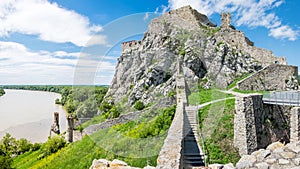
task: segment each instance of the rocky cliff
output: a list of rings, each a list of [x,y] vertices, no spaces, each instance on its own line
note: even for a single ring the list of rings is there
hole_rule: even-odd
[[[205,16],[188,6],[176,10],[168,12],[161,16],[152,20],[142,40],[123,43],[122,49],[122,53],[118,60],[116,71],[106,98],[114,102],[119,102],[128,96],[128,104],[133,105],[138,99],[145,104],[164,99],[166,104],[170,104],[174,103],[174,98],[169,97],[173,95],[175,87],[176,64],[179,59],[183,61],[183,67],[185,78],[191,82],[204,82],[208,85],[215,85],[219,87],[227,87],[236,78],[246,73],[255,72],[263,68],[264,66],[276,63],[286,64],[285,58],[276,58],[271,51],[254,47],[254,43],[249,40],[242,32],[237,30],[231,25],[230,14],[222,14],[222,24],[219,28]]]

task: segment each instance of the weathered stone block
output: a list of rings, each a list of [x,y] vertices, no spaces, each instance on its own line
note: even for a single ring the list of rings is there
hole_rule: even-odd
[[[295,142],[300,140],[300,107],[295,107],[291,109],[290,122],[290,142]]]

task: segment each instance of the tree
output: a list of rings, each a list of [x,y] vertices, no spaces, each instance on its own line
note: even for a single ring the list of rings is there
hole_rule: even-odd
[[[0,96],[4,95],[5,93],[5,92],[1,87],[0,89]]]
[[[13,167],[11,167],[13,159],[9,156],[4,154],[3,154],[1,155],[0,156],[0,169],[10,169]]]
[[[33,145],[30,143],[31,142],[23,138],[22,138],[18,140],[17,141],[17,154],[19,155],[25,153],[25,152],[30,150],[32,147]]]
[[[58,99],[60,98],[56,98],[55,103],[56,104],[61,104],[60,100]]]
[[[12,137],[11,136],[9,133],[6,133],[6,134],[1,141],[0,148],[3,152],[4,154],[9,155],[15,154],[17,151],[17,146],[16,139]]]
[[[56,152],[60,149],[64,147],[66,144],[66,143],[65,139],[60,136],[53,136],[55,137],[51,137],[46,143],[45,142],[41,148],[42,153],[39,157],[39,158],[43,158],[51,154]]]
[[[137,110],[141,110],[145,108],[143,107],[145,107],[143,102],[142,101],[138,101],[134,104],[134,108]]]

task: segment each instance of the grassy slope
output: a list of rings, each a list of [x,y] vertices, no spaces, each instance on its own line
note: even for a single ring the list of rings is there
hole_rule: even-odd
[[[224,93],[219,91],[215,89],[207,89],[209,90],[203,89],[202,88],[198,91],[195,91],[191,93],[188,97],[189,104],[192,105],[202,104],[214,100],[222,99],[228,97],[232,97],[233,95],[228,94],[224,94]]]
[[[42,151],[29,152],[19,156],[14,159],[13,166],[15,168],[25,169],[30,168],[39,168],[56,169],[60,168],[67,169],[76,169],[89,168],[93,159],[105,158],[109,160],[118,159],[125,161],[131,166],[142,167],[148,165],[156,166],[157,155],[162,147],[167,132],[166,132],[170,125],[174,116],[175,110],[175,106],[170,107],[159,111],[157,116],[149,118],[142,118],[137,121],[132,121],[125,124],[120,124],[107,129],[101,130],[90,136],[86,136],[80,141],[68,145],[68,146],[49,156],[40,160],[38,158]]]
[[[205,138],[205,148],[208,155],[208,162],[211,163],[230,163],[228,162],[236,163],[240,157],[236,148],[233,147],[234,125],[234,106],[235,100],[231,99],[224,102],[218,102],[207,106],[199,110],[199,119],[201,128],[203,132],[207,132],[202,129],[206,126],[201,125],[209,116],[210,113],[215,113],[220,115],[219,119],[217,122],[217,126],[215,126],[213,131],[209,138]],[[216,112],[218,111],[224,111],[222,112]]]

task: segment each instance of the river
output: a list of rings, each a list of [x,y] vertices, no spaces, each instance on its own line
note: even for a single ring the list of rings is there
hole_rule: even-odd
[[[66,125],[65,110],[59,105],[55,104],[55,98],[61,98],[60,94],[40,91],[36,91],[16,90],[5,89],[6,94],[0,97],[0,137],[2,138],[6,132],[10,133],[13,137],[18,138],[25,138],[33,142],[45,142],[48,137],[50,132],[50,128],[53,122],[53,112],[59,112],[59,118],[60,128],[61,132],[66,131]]]

